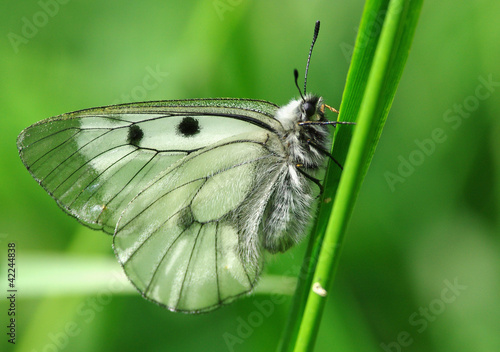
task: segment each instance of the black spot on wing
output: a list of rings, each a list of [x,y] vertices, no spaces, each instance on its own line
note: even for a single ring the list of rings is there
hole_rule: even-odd
[[[200,131],[199,121],[196,119],[192,117],[188,116],[189,117],[184,117],[177,127],[177,132],[183,136],[186,137],[191,137],[199,133]]]
[[[138,146],[138,145],[144,136],[144,132],[143,131],[139,126],[134,124],[129,127],[128,135],[127,140],[130,145],[133,145]]]

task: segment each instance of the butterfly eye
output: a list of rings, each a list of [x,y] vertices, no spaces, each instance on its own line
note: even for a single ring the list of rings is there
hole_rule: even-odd
[[[316,111],[315,106],[309,102],[306,102],[302,104],[302,107],[303,111],[305,114],[306,119],[308,119],[314,115]]]

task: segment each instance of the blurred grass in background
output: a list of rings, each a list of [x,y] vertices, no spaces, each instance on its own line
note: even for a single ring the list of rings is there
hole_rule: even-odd
[[[184,98],[235,97],[265,99],[281,105],[298,94],[293,83],[293,68],[303,72],[315,20],[323,22],[309,72],[308,90],[323,95],[327,104],[338,107],[364,2],[288,2],[286,6],[269,2],[213,1],[196,3],[148,1],[137,3],[68,2],[55,8],[53,0],[3,4],[1,13],[0,103],[2,160],[0,164],[0,251],[6,254],[7,242],[16,242],[18,277],[17,344],[11,350],[144,351],[240,351],[275,350],[291,299],[257,294],[209,314],[194,316],[170,313],[142,299],[138,293],[124,294],[120,285],[85,296],[66,295],[46,296],[29,291],[29,269],[34,257],[49,264],[63,255],[83,257],[92,262],[113,259],[110,236],[87,229],[58,209],[54,201],[33,181],[17,156],[15,139],[22,129],[39,120],[65,112],[120,102]],[[500,76],[497,16],[500,3],[493,1],[462,4],[446,1],[424,4],[413,45],[387,124],[361,192],[347,233],[334,291],[330,294],[316,346],[317,351],[343,350],[404,351],[500,351],[500,303],[499,211],[500,207]],[[270,258],[267,273],[293,275],[301,263],[305,243],[285,254]],[[43,280],[57,280],[51,270]],[[0,256],[3,276],[6,256]],[[0,310],[8,310],[3,300]]]

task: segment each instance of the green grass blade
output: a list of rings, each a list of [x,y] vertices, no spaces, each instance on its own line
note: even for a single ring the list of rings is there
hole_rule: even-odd
[[[348,156],[345,158],[353,129],[348,126],[337,128],[333,154],[345,167],[335,200],[332,202],[341,173],[332,165],[328,168],[325,185],[325,193],[315,228],[316,238],[311,239],[288,323],[280,347],[280,351],[303,351],[312,349],[319,326],[321,315],[326,299],[311,290],[313,282],[324,288],[329,288],[333,280],[343,239],[343,235],[360,187],[370,163],[395,94],[409,51],[423,1],[387,0],[373,0],[366,3],[361,22],[341,106],[339,120],[346,121],[357,121]]]
[[[339,120],[344,121],[355,121],[359,110],[368,79],[369,74],[380,32],[375,30],[386,12],[389,0],[379,0],[377,1],[367,1],[364,8],[355,44],[341,104]],[[283,352],[291,350],[295,343],[312,281],[319,253],[333,205],[333,199],[336,193],[340,178],[341,171],[334,163],[330,163],[327,168],[324,185],[325,189],[316,223],[311,232],[316,236],[311,236],[301,270],[295,295],[292,301],[290,313],[287,322],[278,350]],[[344,165],[354,126],[338,126],[335,132],[334,143],[332,147],[332,155],[342,165]]]

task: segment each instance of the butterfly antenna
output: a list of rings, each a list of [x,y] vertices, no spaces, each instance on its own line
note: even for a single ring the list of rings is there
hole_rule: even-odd
[[[305,101],[305,99],[302,93],[298,84],[298,70],[296,69],[294,69],[294,76],[295,84],[303,101]]]
[[[312,55],[313,48],[319,33],[320,25],[320,21],[316,21],[313,37],[313,38],[310,49],[306,66],[305,74],[304,87],[304,94],[306,94],[307,79],[309,66],[311,57]]]

